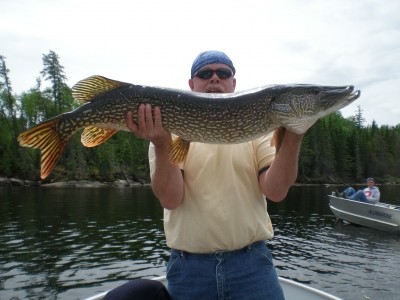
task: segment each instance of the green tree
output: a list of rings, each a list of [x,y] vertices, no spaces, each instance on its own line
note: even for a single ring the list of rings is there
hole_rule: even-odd
[[[4,56],[0,55],[0,109],[1,115],[4,123],[8,128],[13,137],[16,137],[18,130],[16,119],[16,113],[17,107],[16,98],[13,96],[12,91],[11,83],[10,79],[8,75],[10,69],[7,69]]]
[[[54,116],[53,102],[51,98],[48,94],[41,92],[41,80],[38,76],[36,83],[36,86],[27,92],[23,92],[21,96],[21,111],[20,109],[21,116],[21,120],[24,120],[23,128],[29,128],[41,122]]]
[[[9,76],[9,70],[6,65],[4,56],[0,55],[0,158],[1,156],[0,169],[4,172],[14,172],[18,166],[19,160],[18,144],[16,139],[19,132],[19,129],[17,119],[17,100],[12,91],[11,82]]]
[[[54,114],[60,114],[65,111],[71,109],[71,102],[69,98],[65,98],[65,90],[67,87],[65,83],[66,77],[64,73],[64,67],[60,64],[58,55],[54,51],[50,51],[47,55],[43,54],[43,63],[44,67],[41,74],[45,79],[51,81],[51,87],[49,91],[52,95],[54,103]]]
[[[355,123],[356,127],[360,129],[364,127],[365,119],[362,114],[363,110],[362,111],[360,104],[357,108],[356,115],[354,116],[355,120]]]

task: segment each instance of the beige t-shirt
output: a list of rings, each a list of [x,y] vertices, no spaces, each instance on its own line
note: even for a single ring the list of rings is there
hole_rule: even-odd
[[[199,143],[191,143],[186,161],[179,166],[184,172],[184,199],[182,204],[173,210],[164,209],[164,227],[168,247],[195,253],[206,253],[218,251],[239,249],[253,242],[273,238],[273,231],[271,221],[267,211],[267,202],[258,185],[258,173],[260,169],[270,165],[275,156],[275,148],[270,143],[273,133],[246,143],[218,145]],[[150,174],[153,178],[155,166],[155,160],[154,145],[150,144],[149,152]]]

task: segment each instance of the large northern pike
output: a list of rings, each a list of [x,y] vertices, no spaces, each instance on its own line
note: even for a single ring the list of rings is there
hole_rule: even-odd
[[[171,160],[180,161],[185,159],[189,142],[218,143],[239,143],[255,139],[282,126],[296,133],[303,134],[320,118],[344,107],[359,97],[361,91],[354,91],[354,86],[284,85],[272,85],[241,92],[226,94],[209,94],[173,89],[135,85],[108,79],[100,76],[92,76],[77,83],[73,88],[73,98],[83,105],[72,111],[65,113],[43,122],[20,134],[18,140],[21,146],[37,148],[41,149],[41,179],[46,178],[53,169],[70,137],[79,129],[84,128],[80,139],[84,146],[93,147],[103,143],[119,130],[129,131],[125,122],[126,111],[136,112],[140,104],[145,103],[160,107],[164,128],[179,137],[174,143],[171,150]]]

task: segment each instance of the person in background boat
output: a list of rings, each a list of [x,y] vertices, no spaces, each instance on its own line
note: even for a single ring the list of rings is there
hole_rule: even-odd
[[[169,151],[172,142],[176,137],[163,129],[160,108],[144,104],[139,106],[136,121],[130,111],[126,116],[127,127],[137,136],[150,141],[149,152],[150,173],[152,190],[164,208],[164,226],[167,244],[172,250],[167,266],[168,290],[174,300],[201,299],[285,299],[273,262],[265,241],[273,237],[273,228],[268,214],[266,197],[273,202],[282,201],[297,177],[299,150],[303,136],[284,129],[278,152],[271,143],[273,133],[245,143],[218,145],[192,142],[185,162],[176,165],[169,161]],[[231,60],[225,53],[218,51],[206,51],[199,54],[193,62],[188,83],[192,91],[204,93],[233,93],[236,87],[235,68]]]
[[[379,189],[376,185],[375,187],[375,182],[373,178],[371,177],[367,179],[367,185],[368,185],[365,189],[356,191],[353,187],[349,187],[342,192],[339,196],[353,200],[356,200],[368,203],[376,204],[375,203],[379,202],[380,198],[380,193]]]

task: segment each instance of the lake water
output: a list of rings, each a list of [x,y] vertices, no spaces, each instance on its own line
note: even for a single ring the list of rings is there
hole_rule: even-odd
[[[162,225],[162,209],[149,188],[113,188],[79,189],[0,187],[0,299],[81,299],[113,288],[131,279],[163,275],[169,250],[165,243]],[[275,265],[279,275],[314,287],[346,299],[400,299],[400,235],[353,225],[346,225],[336,221],[328,206],[327,194],[333,189],[320,186],[296,186],[291,189],[286,201],[278,204],[269,203],[269,211],[275,228],[275,238],[268,243],[275,260]],[[381,186],[382,202],[400,205],[400,186]]]

